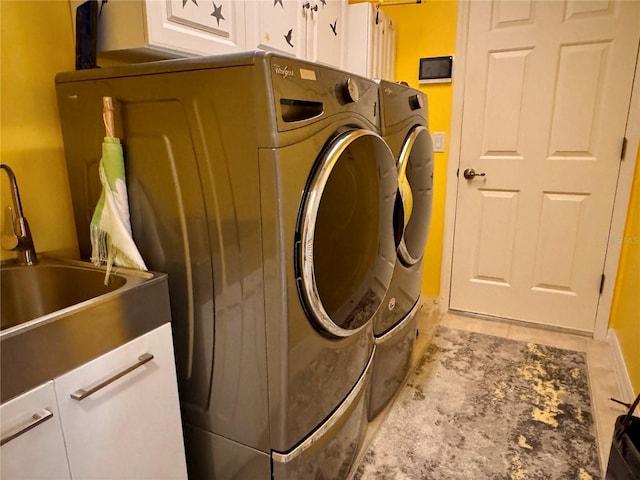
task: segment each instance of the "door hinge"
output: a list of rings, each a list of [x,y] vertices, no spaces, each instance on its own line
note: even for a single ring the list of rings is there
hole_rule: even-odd
[[[620,155],[620,159],[622,162],[625,158],[625,156],[627,148],[627,142],[628,142],[626,137],[624,137],[622,143],[621,151]]]
[[[603,292],[604,285],[605,281],[605,276],[604,272],[601,276],[600,286],[599,289],[599,293],[602,294]]]

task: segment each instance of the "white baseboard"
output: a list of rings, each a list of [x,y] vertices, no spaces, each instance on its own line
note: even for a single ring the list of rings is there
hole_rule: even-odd
[[[445,315],[448,311],[448,299],[442,297],[438,297],[437,302],[438,306],[440,315]]]
[[[607,334],[607,342],[609,346],[613,361],[613,365],[617,383],[620,391],[621,396],[620,400],[628,403],[632,402],[635,398],[634,390],[631,381],[619,342],[615,331],[610,328]]]

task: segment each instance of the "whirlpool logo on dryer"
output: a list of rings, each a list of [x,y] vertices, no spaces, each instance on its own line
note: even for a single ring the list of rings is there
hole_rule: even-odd
[[[287,66],[281,67],[280,65],[274,64],[274,69],[276,74],[280,75],[285,79],[294,75],[294,72]]]

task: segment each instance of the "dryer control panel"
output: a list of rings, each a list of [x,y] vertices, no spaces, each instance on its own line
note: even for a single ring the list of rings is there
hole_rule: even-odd
[[[270,75],[279,131],[285,131],[303,126],[325,117],[345,112],[358,114],[373,124],[377,123],[377,84],[371,80],[325,66],[288,57],[273,55],[270,60]]]
[[[410,116],[415,116],[426,119],[428,118],[427,103],[426,95],[421,91],[402,84],[383,80],[379,80],[380,92],[381,124],[384,126],[390,126],[395,125],[405,120]]]

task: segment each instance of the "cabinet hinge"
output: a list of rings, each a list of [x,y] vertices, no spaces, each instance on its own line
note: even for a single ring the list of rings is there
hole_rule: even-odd
[[[459,167],[456,172],[456,177],[459,177]]]
[[[599,293],[602,294],[603,292],[604,285],[605,281],[605,276],[604,272],[601,276],[600,286],[599,289]]]
[[[626,137],[624,137],[622,143],[621,151],[620,155],[620,159],[622,162],[625,158],[625,156],[627,148],[627,142],[628,142]]]

